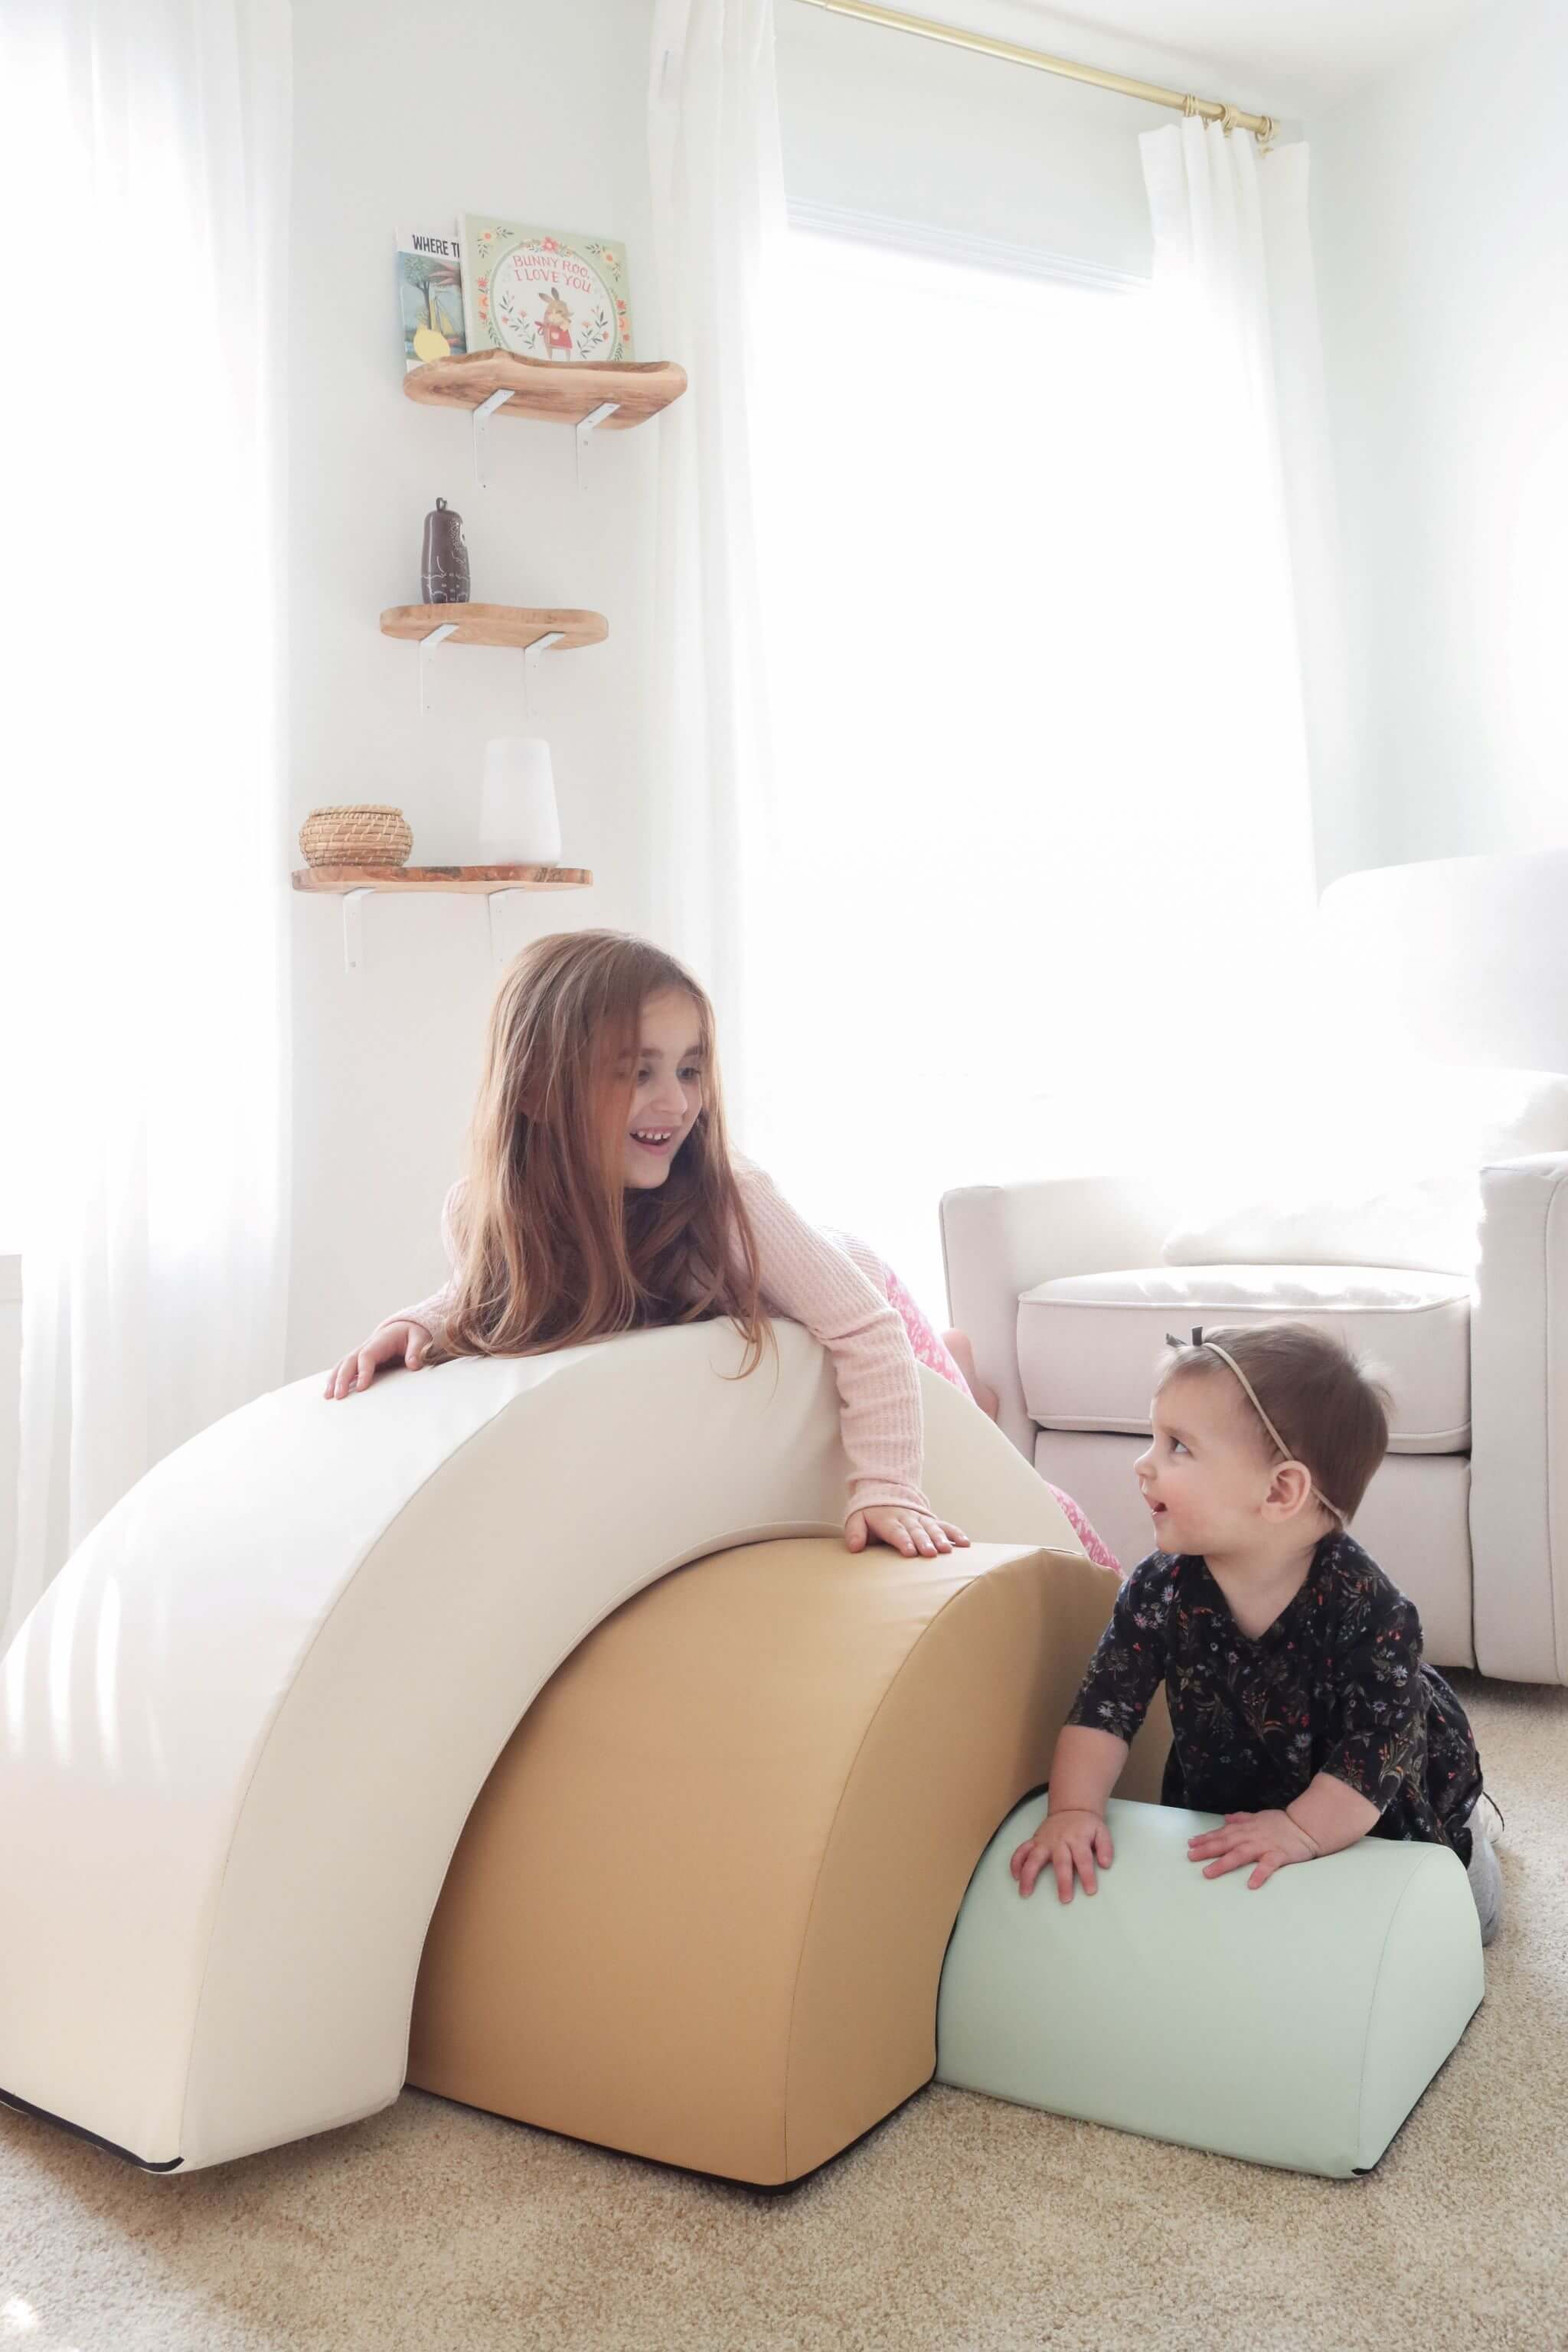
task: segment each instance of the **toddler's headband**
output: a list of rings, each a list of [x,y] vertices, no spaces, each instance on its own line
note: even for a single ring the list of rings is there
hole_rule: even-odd
[[[1247,1375],[1226,1349],[1211,1339],[1205,1340],[1200,1326],[1193,1328],[1191,1345],[1194,1349],[1203,1349],[1223,1360],[1237,1380],[1279,1452],[1289,1462],[1300,1458],[1285,1443],[1262,1404]],[[1348,1517],[1313,1483],[1312,1491],[1323,1506],[1343,1527],[1348,1526]],[[1167,1345],[1179,1349],[1187,1344],[1167,1332]]]

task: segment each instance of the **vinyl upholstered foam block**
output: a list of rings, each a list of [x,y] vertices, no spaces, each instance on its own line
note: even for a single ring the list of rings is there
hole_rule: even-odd
[[[37,1601],[0,1664],[0,2097],[86,2133],[153,2171],[194,2170],[352,2122],[394,2102],[405,2081],[411,2007],[426,1934],[467,1816],[520,1721],[564,1659],[633,1593],[718,1549],[795,1535],[841,1538],[847,1473],[830,1360],[799,1326],[780,1321],[764,1363],[743,1378],[744,1344],[727,1323],[656,1330],[533,1359],[474,1359],[381,1377],[364,1395],[327,1402],[320,1373],[244,1407],[169,1454],[107,1514]],[[936,1508],[981,1540],[1082,1550],[1047,1487],[995,1428],[945,1381],[923,1371],[927,1487]]]
[[[1254,1892],[1243,1869],[1209,1881],[1187,1856],[1187,1841],[1220,1817],[1121,1801],[1107,1809],[1116,1855],[1094,1895],[1062,1904],[1048,1874],[1025,1899],[1009,1872],[1010,1854],[1037,1827],[1045,1804],[1037,1796],[1016,1810],[992,1840],[967,1892],[942,1971],[938,2020],[938,2081],[1041,2109],[1253,2161],[1341,2178],[1371,2169],[1461,2037],[1485,1990],[1477,1914],[1462,1864],[1446,1846],[1369,1839],[1341,1853],[1282,1870]]]
[[[597,1628],[562,1666],[519,1727],[467,1822],[426,1942],[410,2034],[409,2080],[420,2087],[563,2133],[698,2170],[772,2185],[800,2178],[847,2147],[931,2078],[942,1958],[967,1883],[997,1819],[1037,1781],[1109,1613],[1116,1580],[1077,1552],[984,1542],[931,1559],[812,1537],[718,1552],[650,1585]]]

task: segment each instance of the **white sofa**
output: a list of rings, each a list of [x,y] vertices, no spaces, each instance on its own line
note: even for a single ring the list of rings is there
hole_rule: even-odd
[[[1394,1394],[1392,1449],[1365,1497],[1353,1531],[1419,1608],[1432,1661],[1518,1680],[1568,1683],[1568,1085],[1550,1077],[1537,1086],[1528,1146],[1479,1170],[1481,1217],[1477,1264],[1423,1265],[1419,1202],[1390,1247],[1357,1249],[1354,1217],[1334,1253],[1310,1245],[1313,1214],[1305,1207],[1293,1226],[1307,1237],[1295,1259],[1281,1246],[1206,1263],[1172,1230],[1194,1213],[1157,1150],[1137,1173],[979,1185],[948,1193],[941,1207],[951,1315],[973,1339],[980,1370],[1001,1392],[1003,1430],[1039,1469],[1077,1498],[1128,1566],[1152,1548],[1130,1466],[1147,1441],[1150,1380],[1166,1329],[1301,1317],[1339,1331],[1384,1375]],[[1391,1074],[1413,1055],[1489,1072],[1568,1073],[1568,849],[1522,856],[1441,861],[1352,875],[1325,892],[1319,917],[1323,969],[1376,1019],[1379,1052]]]

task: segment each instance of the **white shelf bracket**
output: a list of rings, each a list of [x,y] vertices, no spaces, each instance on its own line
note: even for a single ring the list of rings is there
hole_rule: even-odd
[[[421,717],[425,717],[427,706],[426,685],[426,671],[427,660],[437,648],[456,633],[457,624],[442,625],[419,640],[419,705]]]
[[[481,491],[488,488],[485,470],[486,427],[490,415],[513,396],[510,389],[503,387],[492,394],[472,412],[473,423],[473,450],[477,486]]]
[[[525,724],[530,722],[530,691],[531,667],[535,658],[562,641],[565,632],[557,630],[546,633],[523,649],[523,680],[522,716]]]
[[[606,401],[596,405],[577,424],[574,433],[577,486],[580,492],[587,487],[584,462],[589,436],[595,427],[615,413],[619,404],[614,401]]]
[[[345,971],[353,971],[362,968],[363,960],[363,903],[375,894],[370,887],[350,889],[343,894],[342,911]]]
[[[526,896],[524,892],[515,889],[500,889],[488,894],[489,938],[492,961],[499,965],[505,962],[504,923],[497,918],[506,903]]]

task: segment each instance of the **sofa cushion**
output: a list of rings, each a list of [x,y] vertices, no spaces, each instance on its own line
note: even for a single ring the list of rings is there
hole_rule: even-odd
[[[1479,1171],[1475,1170],[1367,1189],[1263,1192],[1257,1198],[1237,1202],[1202,1224],[1175,1227],[1163,1243],[1162,1256],[1166,1264],[1262,1263],[1366,1265],[1469,1271],[1478,1261],[1480,1213]]]
[[[1164,1265],[1057,1278],[1022,1294],[1018,1307],[1018,1354],[1025,1400],[1034,1422],[1046,1428],[1147,1433],[1152,1381],[1169,1330],[1185,1339],[1192,1326],[1253,1325],[1296,1318],[1337,1334],[1392,1393],[1391,1452],[1463,1453],[1469,1445],[1469,1278],[1461,1275],[1363,1266],[1230,1265]]]
[[[1293,1137],[1272,1154],[1243,1128],[1219,1140],[1217,1156],[1226,1173],[1204,1181],[1202,1200],[1167,1236],[1160,1255],[1167,1264],[1191,1265],[1245,1263],[1315,1264],[1471,1271],[1478,1260],[1481,1167],[1543,1151],[1568,1150],[1568,1076],[1552,1072],[1439,1065],[1410,1058],[1397,1065],[1319,1074],[1308,1090],[1335,1103],[1337,1117],[1312,1138]]]

